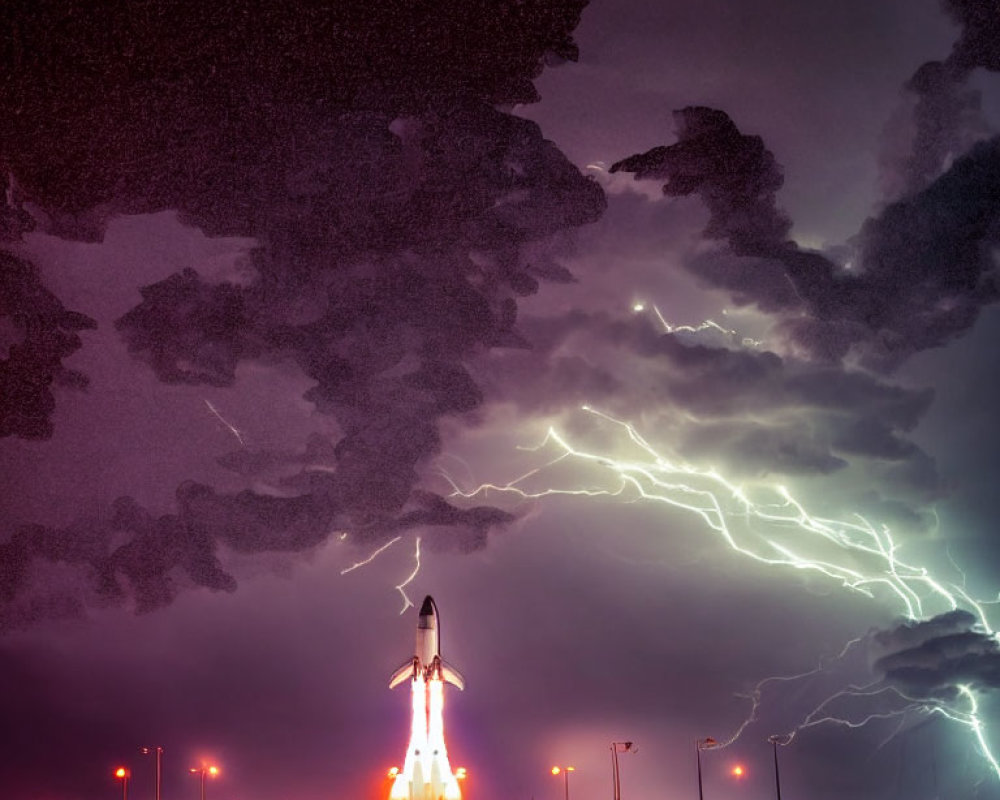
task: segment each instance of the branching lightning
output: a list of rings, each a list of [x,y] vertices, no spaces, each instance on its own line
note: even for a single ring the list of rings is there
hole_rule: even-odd
[[[467,490],[447,476],[455,496],[470,498],[497,492],[527,500],[557,495],[621,497],[666,505],[695,515],[733,551],[762,564],[817,572],[847,589],[874,599],[888,598],[910,621],[924,620],[937,613],[962,608],[974,613],[986,634],[996,637],[984,607],[990,603],[974,599],[966,590],[964,574],[958,583],[938,579],[926,568],[902,559],[899,546],[886,526],[876,527],[858,514],[848,521],[815,517],[782,486],[754,486],[750,490],[729,481],[713,468],[699,468],[668,457],[654,449],[631,424],[586,406],[582,409],[621,431],[632,452],[628,458],[580,449],[552,427],[539,445],[522,449],[532,452],[555,451],[544,463],[505,483],[486,483]],[[876,719],[900,718],[908,714],[939,714],[970,729],[991,769],[1000,779],[1000,765],[989,748],[972,686],[957,686],[962,702],[909,696],[886,681],[877,681],[864,686],[849,686],[828,696],[786,735],[788,742],[801,730],[826,723],[858,728]],[[601,477],[592,485],[549,486],[545,482],[563,462],[591,468]],[[733,743],[756,718],[762,690],[769,683],[806,679],[824,671],[828,665],[822,663],[813,670],[793,676],[764,678],[751,693],[751,713],[724,745]],[[896,705],[853,717],[831,713],[831,705],[846,698],[894,700]],[[862,639],[850,641],[833,661],[842,660]]]
[[[538,451],[553,445],[557,451],[556,457],[504,484],[487,483],[465,491],[451,480],[454,494],[468,498],[493,492],[509,493],[528,500],[554,495],[628,496],[677,508],[698,515],[732,550],[763,564],[820,572],[846,588],[872,598],[879,587],[896,598],[902,613],[911,620],[926,618],[928,605],[934,600],[951,610],[967,603],[984,622],[986,611],[959,586],[948,588],[930,575],[927,569],[905,562],[897,555],[899,548],[887,527],[877,528],[858,514],[853,522],[812,516],[783,486],[754,487],[769,498],[755,501],[748,490],[725,479],[718,471],[679,463],[657,452],[631,425],[587,406],[584,411],[620,428],[639,452],[639,459],[621,459],[576,448],[554,428],[549,429],[542,443],[527,450]],[[567,459],[588,464],[610,473],[614,480],[611,486],[529,489],[528,482]],[[804,554],[801,549],[803,542],[826,553],[822,556]]]
[[[403,606],[399,612],[401,616],[408,608],[414,606],[405,590],[417,577],[421,568],[420,536],[415,537],[414,567],[408,576],[400,583],[394,587],[403,600]],[[391,547],[400,541],[403,537],[399,535],[390,540],[372,552],[369,556],[354,563],[340,571],[341,576],[345,575],[370,564]]]

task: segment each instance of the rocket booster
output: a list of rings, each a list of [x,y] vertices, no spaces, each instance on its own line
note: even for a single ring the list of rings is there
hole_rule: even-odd
[[[437,607],[432,597],[428,595],[424,600],[419,613],[416,634],[414,655],[403,664],[393,673],[389,685],[390,689],[398,686],[408,678],[415,681],[422,677],[426,682],[434,678],[450,683],[460,689],[464,689],[465,683],[460,673],[441,659],[440,652],[440,631]]]

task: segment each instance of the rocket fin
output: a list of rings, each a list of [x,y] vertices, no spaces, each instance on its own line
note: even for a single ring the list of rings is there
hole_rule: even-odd
[[[465,686],[465,682],[463,676],[454,668],[442,660],[440,663],[441,667],[441,676],[444,681],[450,683],[455,686],[460,690],[464,690]]]
[[[417,658],[410,658],[396,670],[395,670],[390,679],[389,688],[392,689],[404,682],[408,678],[412,678],[418,672]]]

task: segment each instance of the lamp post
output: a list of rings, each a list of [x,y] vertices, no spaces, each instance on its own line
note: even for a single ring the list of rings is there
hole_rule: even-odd
[[[206,796],[206,777],[209,776],[215,777],[219,771],[215,765],[207,766],[203,765],[197,768],[192,767],[189,771],[193,774],[197,774],[200,775],[200,800],[205,800]]]
[[[717,741],[710,737],[707,738],[695,740],[696,748],[697,775],[698,779],[698,792],[699,800],[703,800],[703,787],[701,761],[700,754],[703,749],[710,749],[717,746]]]
[[[791,737],[787,735],[773,735],[768,737],[768,741],[772,744],[773,749],[776,790],[776,800],[781,800],[780,781],[779,764],[777,750],[778,745],[786,745],[791,741]]]
[[[146,755],[155,754],[155,800],[161,800],[161,778],[162,774],[161,767],[161,763],[163,747],[159,746],[153,747],[141,747],[140,752]]]
[[[119,767],[114,771],[114,776],[122,782],[122,796],[123,800],[128,800],[128,783],[130,775],[130,771],[124,767]]]
[[[620,800],[621,796],[620,783],[620,772],[618,758],[618,752],[637,752],[637,748],[634,743],[630,741],[623,742],[613,741],[610,746],[613,770],[613,794],[614,800]]]
[[[561,773],[564,775],[565,789],[565,800],[569,800],[570,796],[569,791],[569,773],[576,770],[574,766],[552,766],[551,773],[556,776]]]

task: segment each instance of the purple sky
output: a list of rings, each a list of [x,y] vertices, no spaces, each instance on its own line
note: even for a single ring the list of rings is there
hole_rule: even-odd
[[[7,4],[0,14],[0,164],[7,186],[0,231],[0,711],[6,732],[0,796],[28,800],[96,800],[116,796],[115,765],[133,768],[133,797],[152,797],[153,765],[140,746],[164,746],[164,797],[194,796],[189,767],[209,758],[221,765],[212,800],[382,798],[407,742],[408,697],[387,678],[411,652],[417,602],[432,593],[442,614],[443,655],[467,677],[468,690],[447,692],[446,725],[452,764],[469,769],[469,800],[560,798],[551,764],[573,764],[572,798],[596,800],[610,793],[609,742],[634,739],[640,752],[621,756],[623,797],[693,798],[695,739],[711,736],[727,746],[703,754],[706,798],[761,800],[774,796],[769,734],[796,734],[781,755],[783,797],[1000,799],[1000,776],[975,735],[1000,752],[1000,650],[994,633],[1000,552],[992,522],[1000,429],[995,423],[1000,249],[1000,10],[977,0],[682,2],[492,2],[280,3],[225,3],[226,11],[152,0],[142,3]],[[814,525],[769,520],[790,510],[793,497]],[[878,551],[832,544],[824,530]]]

